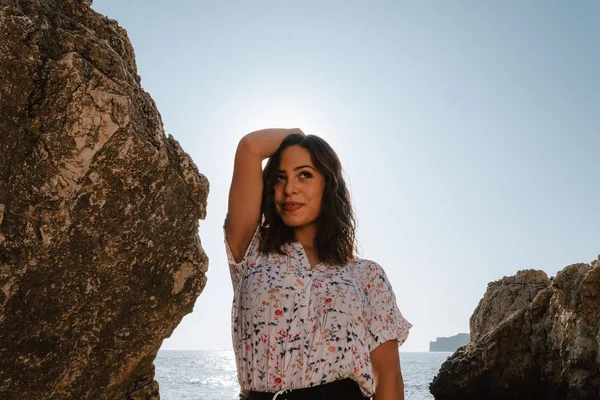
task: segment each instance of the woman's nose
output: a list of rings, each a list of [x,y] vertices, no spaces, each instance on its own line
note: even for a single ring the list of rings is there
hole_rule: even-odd
[[[292,180],[288,180],[286,183],[285,188],[284,188],[287,195],[295,193],[297,193],[297,188],[296,183]]]

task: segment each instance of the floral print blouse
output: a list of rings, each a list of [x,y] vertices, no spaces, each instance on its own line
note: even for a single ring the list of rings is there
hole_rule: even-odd
[[[259,253],[260,226],[258,227],[241,262],[236,263],[226,239],[225,244],[234,292],[232,311],[232,338],[236,361],[238,378],[242,391],[276,392],[286,388],[296,389],[314,386],[346,378],[356,380],[365,396],[372,397],[375,390],[369,352],[387,340],[397,339],[399,345],[405,341],[412,326],[399,311],[394,293],[382,267],[375,262],[359,257],[343,266],[331,267],[319,262],[313,269],[300,242],[287,243],[283,249],[286,255]]]

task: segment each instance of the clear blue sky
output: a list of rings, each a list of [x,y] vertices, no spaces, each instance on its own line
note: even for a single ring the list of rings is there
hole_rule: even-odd
[[[326,139],[338,152],[348,179],[357,216],[361,256],[379,262],[388,273],[404,316],[415,326],[401,351],[427,351],[430,339],[469,331],[469,318],[484,293],[487,283],[529,268],[542,269],[552,276],[568,264],[592,261],[600,252],[600,120],[600,1],[409,1],[201,1],[95,0],[93,9],[118,21],[127,30],[134,47],[143,88],[152,95],[161,113],[166,132],[173,134],[211,182],[207,219],[199,224],[202,244],[210,259],[207,285],[193,311],[164,343],[162,349],[198,349],[231,348],[230,315],[232,292],[222,237],[222,228],[237,141],[247,132],[266,127],[297,127]]]

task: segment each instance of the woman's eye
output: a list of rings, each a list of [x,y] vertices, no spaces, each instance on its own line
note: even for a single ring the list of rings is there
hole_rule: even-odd
[[[311,172],[303,171],[298,175],[302,178],[311,178],[312,176]],[[284,181],[288,178],[284,175],[278,175],[277,177],[277,181]]]

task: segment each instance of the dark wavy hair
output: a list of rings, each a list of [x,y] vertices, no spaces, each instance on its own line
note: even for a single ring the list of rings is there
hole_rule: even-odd
[[[341,163],[336,153],[326,141],[315,135],[292,134],[285,138],[277,150],[269,159],[263,171],[263,191],[261,209],[262,217],[260,243],[260,252],[267,254],[272,253],[285,254],[281,246],[295,240],[293,228],[286,225],[276,211],[274,196],[274,187],[279,171],[282,153],[287,147],[298,145],[309,151],[313,165],[322,173],[325,179],[325,183],[320,212],[318,219],[319,228],[315,237],[316,249],[322,262],[329,265],[344,265],[355,258],[356,246],[355,239],[356,219],[352,209],[349,192],[342,175]]]

